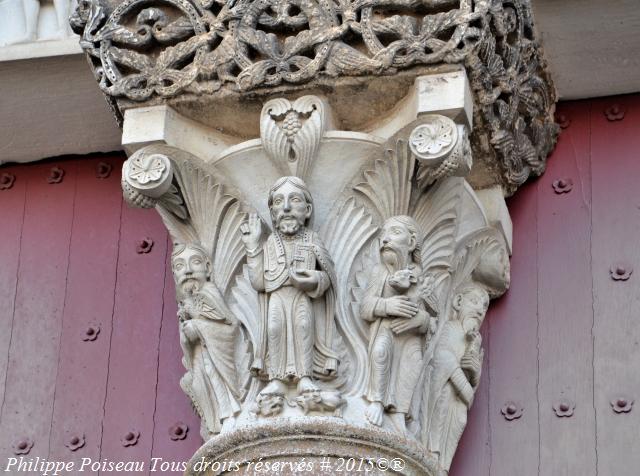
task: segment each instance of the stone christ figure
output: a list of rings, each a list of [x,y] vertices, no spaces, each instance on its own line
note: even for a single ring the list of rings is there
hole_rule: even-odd
[[[335,297],[335,277],[332,261],[317,234],[307,227],[313,212],[313,201],[307,186],[300,178],[289,176],[278,179],[269,191],[268,202],[274,232],[261,244],[262,224],[257,214],[251,214],[241,230],[246,250],[249,275],[252,285],[261,295],[261,322],[252,371],[269,382],[258,396],[258,401],[285,397],[289,382],[297,383],[297,392],[301,395],[319,391],[313,377],[330,379],[337,373],[338,357],[332,346],[335,333],[334,311]]]
[[[408,216],[393,216],[384,223],[380,236],[380,251],[381,263],[371,270],[371,276],[360,311],[361,317],[370,322],[367,382],[365,397],[370,403],[364,415],[371,424],[382,426],[385,410],[398,431],[405,432],[414,391],[420,377],[421,367],[426,336],[434,322],[430,314],[435,312],[423,295],[423,285],[420,254],[421,244],[415,220]]]

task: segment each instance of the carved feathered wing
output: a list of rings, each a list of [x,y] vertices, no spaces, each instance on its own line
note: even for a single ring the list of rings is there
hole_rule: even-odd
[[[197,235],[193,227],[187,220],[188,214],[185,204],[179,191],[175,185],[171,185],[170,190],[158,200],[155,208],[161,217],[174,242],[188,243],[198,241]]]
[[[244,256],[244,247],[241,239],[240,226],[244,219],[240,200],[227,192],[226,187],[213,176],[187,161],[176,164],[174,175],[182,194],[182,205],[188,214],[188,220],[182,221],[166,208],[160,212],[166,221],[180,222],[179,232],[173,239],[187,243],[199,242],[212,259],[212,279],[221,293],[223,302],[217,304],[222,309],[229,309],[242,324],[236,345],[235,358],[240,396],[245,397],[250,390],[251,377],[249,370],[251,358],[251,345],[259,313],[258,305],[252,305],[257,298],[255,291],[247,292],[246,287],[249,283],[244,284],[242,275],[232,278],[239,273]],[[235,283],[234,295],[238,294],[235,289],[239,286],[246,291],[242,299],[229,299],[228,292]]]
[[[296,100],[293,105],[293,110],[302,116],[309,116],[297,133],[293,137],[292,149],[294,156],[291,158],[295,160],[295,175],[303,179],[306,179],[318,150],[324,132],[325,118],[325,112],[323,103],[316,96],[303,96]]]
[[[236,277],[234,285],[231,292],[232,297],[230,307],[238,319],[244,324],[247,329],[251,342],[257,342],[258,319],[260,318],[260,308],[259,297],[250,282],[247,267],[243,266],[243,272]]]
[[[435,300],[439,303],[444,302],[452,270],[451,266],[456,245],[456,238],[460,213],[460,206],[464,189],[464,178],[451,177],[440,182],[422,195],[413,207],[413,216],[424,233],[421,253],[423,276],[431,276],[433,280]]]
[[[244,247],[241,237],[240,226],[244,219],[244,213],[242,212],[240,203],[236,201],[230,205],[221,222],[215,250],[214,263],[214,280],[221,291],[226,294],[231,284],[233,276],[239,271],[238,268],[245,255]]]
[[[373,169],[364,171],[365,181],[356,185],[354,189],[372,210],[377,211],[379,223],[383,222],[388,218],[395,215],[404,215],[408,213],[411,196],[411,181],[414,171],[414,160],[409,151],[407,142],[403,140],[398,140],[395,149],[386,149],[384,159],[377,159]]]
[[[276,164],[282,175],[295,175],[301,178],[306,179],[318,150],[324,131],[326,121],[324,104],[316,96],[304,96],[299,98],[292,104],[288,100],[281,98],[272,100],[266,103],[261,113],[260,130],[263,145],[268,155]]]
[[[492,298],[501,295],[508,287],[508,271],[505,276],[506,282],[501,281],[502,276],[496,276],[492,278],[499,282],[499,289],[495,289],[484,279],[477,280],[474,276],[474,272],[478,267],[482,259],[493,250],[502,248],[506,258],[506,249],[503,240],[495,228],[486,227],[477,230],[463,237],[457,245],[455,253],[456,258],[453,265],[455,272],[451,288],[451,293],[453,293],[461,286],[473,280],[478,284],[484,287]]]
[[[241,239],[240,226],[244,218],[239,200],[235,197],[227,193],[224,186],[203,170],[185,160],[176,168],[175,176],[183,195],[184,202],[189,214],[191,226],[200,243],[212,258],[213,272],[213,279],[223,295],[227,293],[229,285],[244,256],[243,245]]]
[[[248,358],[253,352],[250,344],[257,342],[258,319],[260,318],[260,308],[259,297],[249,281],[248,270],[245,264],[242,269],[242,273],[237,275],[235,281],[234,285],[231,290],[230,308],[236,317],[243,325],[243,337],[244,351],[240,352],[239,358],[247,359],[241,365],[242,370],[238,376],[241,387],[247,391],[246,399],[253,399],[257,393],[258,389],[258,383],[257,379],[252,379],[249,369],[251,363]]]
[[[276,164],[282,175],[290,175],[287,159],[290,147],[288,137],[272,117],[284,116],[291,107],[291,103],[287,100],[283,98],[277,98],[267,102],[263,108],[261,113],[260,124],[260,134],[263,146],[268,155]]]
[[[351,197],[345,201],[333,211],[320,232],[321,237],[334,261],[337,279],[337,322],[344,335],[350,356],[355,361],[353,367],[354,372],[353,377],[349,384],[348,392],[355,392],[362,384],[367,366],[367,341],[366,331],[352,305],[352,296],[344,291],[352,289],[352,274],[354,263],[361,252],[375,235],[377,229],[370,214]]]

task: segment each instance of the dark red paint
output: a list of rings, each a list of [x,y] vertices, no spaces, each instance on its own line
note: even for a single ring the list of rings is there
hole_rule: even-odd
[[[640,394],[640,332],[640,289],[632,271],[640,266],[640,133],[640,95],[559,104],[558,119],[566,125],[544,176],[525,185],[508,201],[514,224],[511,291],[493,304],[484,326],[485,356],[482,382],[450,475],[458,476],[596,475],[633,476],[640,464],[637,442],[638,414],[632,410],[633,398]],[[0,193],[0,448],[2,459],[21,451],[29,456],[78,462],[81,458],[145,461],[153,457],[168,461],[186,461],[200,445],[199,420],[178,384],[184,372],[181,362],[174,285],[168,266],[171,245],[161,221],[154,211],[131,209],[122,203],[118,171],[124,156],[116,155],[0,167],[5,187]],[[45,181],[54,166],[64,171],[64,179],[52,186]],[[571,181],[570,193],[555,194],[554,182],[562,179]],[[566,401],[572,418],[558,418],[553,408]],[[149,253],[137,253],[137,243],[147,239],[153,242]],[[124,445],[130,432],[136,443]]]

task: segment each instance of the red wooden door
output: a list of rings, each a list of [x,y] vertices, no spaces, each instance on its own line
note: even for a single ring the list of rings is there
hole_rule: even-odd
[[[173,280],[167,266],[170,248],[166,232],[155,212],[129,209],[122,201],[119,180],[122,155],[50,160],[38,164],[0,167],[0,353],[0,450],[2,459],[18,456],[77,462],[126,461],[145,462],[144,470],[127,474],[148,474],[154,457],[158,474],[181,474],[162,468],[159,463],[186,461],[200,445],[199,423],[178,383],[183,371],[177,330]],[[640,332],[636,321],[640,315],[640,186],[640,95],[559,104],[564,128],[544,176],[524,186],[508,203],[514,224],[514,248],[511,291],[493,305],[483,331],[486,344],[484,378],[450,475],[455,476],[586,476],[591,475],[636,476],[640,462],[637,433],[639,413],[630,403],[640,395]],[[510,401],[523,410],[522,417],[508,421],[500,410]],[[61,182],[48,183],[53,166],[65,170]],[[187,437],[179,440],[172,431],[179,423],[188,427]],[[572,186],[558,194],[553,183],[561,179]],[[17,448],[21,442],[34,445],[27,453]],[[562,401],[570,405],[566,412],[554,410]],[[102,163],[112,166],[112,172],[105,178]],[[99,473],[85,466],[85,474]]]

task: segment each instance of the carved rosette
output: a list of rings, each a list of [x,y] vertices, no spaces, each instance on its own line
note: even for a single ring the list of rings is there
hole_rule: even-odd
[[[155,104],[173,99],[206,98],[213,103],[233,97],[241,104],[243,100],[268,95],[272,88],[285,92],[320,86],[330,90],[344,78],[390,77],[387,83],[391,88],[398,74],[419,75],[431,67],[458,64],[466,68],[475,102],[475,126],[471,135],[475,155],[496,164],[486,166],[498,170],[494,182],[500,181],[509,195],[530,176],[542,173],[548,155],[555,144],[558,128],[553,119],[555,95],[534,31],[529,0],[427,1],[420,5],[404,0],[362,2],[354,0],[325,1],[245,0],[81,0],[71,22],[90,60],[101,89],[110,99],[121,120],[121,111],[139,102]],[[346,93],[335,92],[337,101],[349,100],[348,88]],[[291,128],[297,123],[290,117]]]
[[[458,141],[458,132],[455,123],[450,119],[444,116],[438,115],[433,115],[423,118],[423,123],[415,128],[411,133],[409,140],[410,147],[415,156],[423,163],[432,164],[437,164],[441,163],[440,159],[448,155],[456,145]]]
[[[450,176],[466,177],[470,172],[472,165],[472,154],[467,129],[465,125],[456,125],[450,118],[440,115],[427,115],[420,118],[421,124],[413,129],[409,137],[409,144],[411,151],[418,161],[417,182],[422,188],[426,188],[438,180]]]
[[[168,156],[160,154],[141,154],[133,157],[124,164],[123,169],[123,174],[128,186],[143,195],[153,198],[158,198],[164,194],[169,190],[173,176]]]

